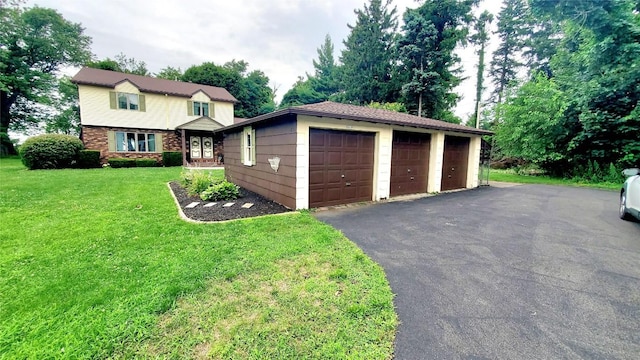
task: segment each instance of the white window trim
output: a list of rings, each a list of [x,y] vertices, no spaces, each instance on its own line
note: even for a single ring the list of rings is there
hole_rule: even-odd
[[[116,109],[120,110],[139,111],[140,111],[140,95],[138,94],[122,92],[116,92]],[[131,105],[130,98],[131,95],[136,96],[138,100],[136,105],[138,109],[131,109]],[[127,100],[127,107],[125,108],[121,108],[120,105],[120,95],[125,95]]]
[[[242,164],[246,166],[252,166],[256,165],[255,136],[255,130],[251,126],[243,127],[241,142],[241,152]]]
[[[158,138],[157,134],[153,133],[143,133],[133,132],[119,131],[115,131],[115,138],[116,142],[115,147],[116,152],[125,153],[129,152],[129,153],[133,152],[144,153],[157,153],[158,146],[156,142]],[[118,150],[118,134],[120,133],[124,134],[124,139],[125,143],[124,144],[125,150]],[[129,150],[127,140],[128,142],[128,134],[134,134],[135,143],[134,150]],[[145,147],[146,151],[139,151],[139,146],[138,141],[140,135],[144,136]],[[153,135],[154,139],[154,151],[149,151],[149,135]]]
[[[204,116],[209,117],[210,111],[209,107],[209,102],[195,101],[193,101],[193,112],[194,116]],[[204,106],[205,104],[207,108],[207,112],[205,115]],[[198,110],[196,113],[196,105]]]

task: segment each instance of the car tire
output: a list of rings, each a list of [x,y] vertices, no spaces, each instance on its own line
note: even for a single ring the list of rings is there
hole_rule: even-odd
[[[620,196],[619,217],[624,220],[631,220],[631,217],[626,208],[626,195],[623,191],[620,195]]]

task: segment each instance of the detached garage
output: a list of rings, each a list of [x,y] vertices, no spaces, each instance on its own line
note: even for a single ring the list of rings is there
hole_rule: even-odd
[[[230,181],[293,209],[303,209],[366,201],[376,201],[396,196],[477,187],[481,137],[491,132],[391,111],[330,102],[322,102],[285,109],[234,124],[216,131],[224,134],[225,162],[225,174]]]

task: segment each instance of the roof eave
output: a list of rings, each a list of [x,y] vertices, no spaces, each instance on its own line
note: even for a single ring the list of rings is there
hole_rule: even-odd
[[[467,133],[477,135],[493,135],[493,133],[489,131],[471,128],[467,129],[458,129],[445,126],[431,125],[425,125],[408,123],[394,120],[378,119],[370,118],[362,116],[337,114],[333,113],[328,113],[312,110],[290,107],[285,109],[262,115],[256,117],[240,123],[235,124],[216,130],[216,132],[223,132],[250,125],[264,121],[273,118],[288,114],[303,115],[321,117],[330,117],[334,118],[368,122],[417,128],[437,130],[462,133]]]
[[[71,82],[77,85],[83,85],[101,87],[113,89],[119,84],[123,82],[129,80],[123,80],[115,84],[110,84],[102,83],[71,79]],[[193,96],[188,94],[177,93],[162,91],[153,90],[145,88],[140,87],[136,86],[140,92],[155,94],[166,95],[185,98],[190,98]],[[231,103],[235,104],[239,102],[238,100],[225,99],[207,96],[212,100],[215,101]],[[129,81],[130,82],[135,85],[133,82]]]

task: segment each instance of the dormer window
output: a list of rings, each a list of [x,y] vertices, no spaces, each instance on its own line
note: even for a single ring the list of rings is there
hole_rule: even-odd
[[[139,95],[137,94],[123,93],[117,93],[118,103],[118,109],[138,110],[139,108]]]
[[[187,101],[187,116],[202,116],[211,118],[215,118],[215,112],[214,103],[210,102],[192,101]]]
[[[193,104],[193,111],[194,115],[199,116],[209,116],[209,104],[205,102],[200,102],[194,101]]]
[[[145,111],[145,96],[140,94],[129,93],[121,92],[110,92],[110,105],[111,109],[131,110],[136,111]]]

